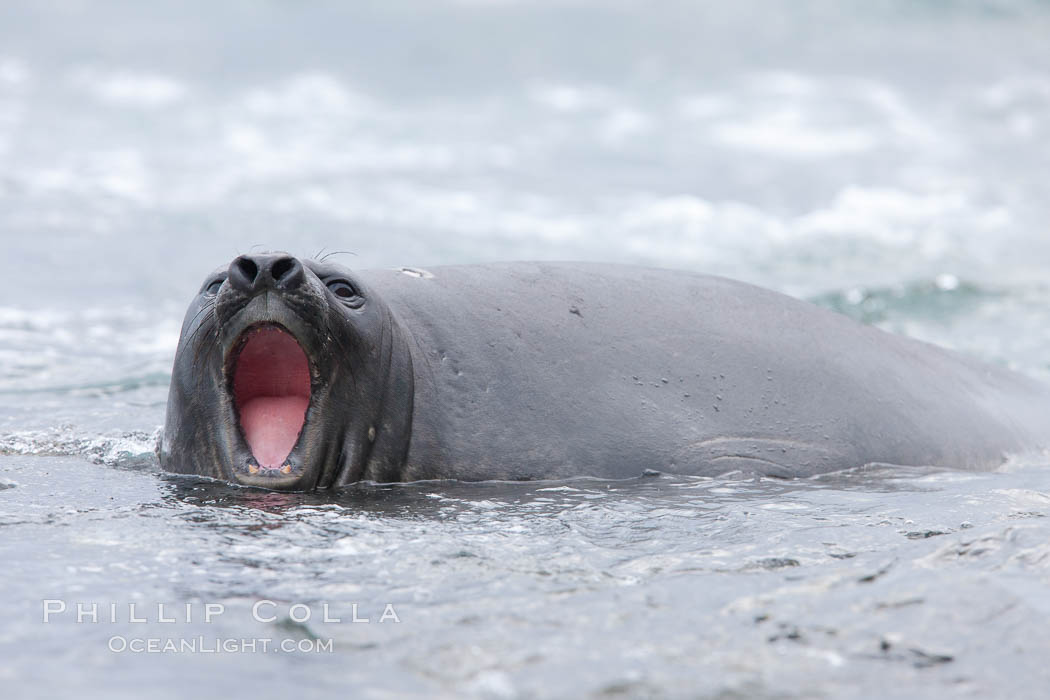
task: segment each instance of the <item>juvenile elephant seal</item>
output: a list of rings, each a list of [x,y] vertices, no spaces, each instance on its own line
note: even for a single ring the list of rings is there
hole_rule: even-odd
[[[1050,390],[1025,377],[855,322],[843,316],[776,293],[718,277],[637,267],[589,264],[522,263],[354,272],[333,264],[278,254],[242,256],[208,277],[186,315],[173,371],[160,457],[164,469],[275,489],[330,488],[361,480],[388,481],[448,478],[469,480],[636,476],[648,468],[674,473],[709,475],[737,471],[783,476],[804,476],[872,463],[987,469],[1000,464],[1007,453],[1050,447]]]

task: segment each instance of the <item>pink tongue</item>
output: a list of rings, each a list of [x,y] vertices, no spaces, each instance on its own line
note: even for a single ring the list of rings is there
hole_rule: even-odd
[[[309,364],[305,355],[293,336],[275,327],[265,327],[252,332],[238,356],[233,383],[234,397],[242,430],[255,459],[263,468],[278,468],[284,464],[294,446],[303,427],[310,396]]]
[[[294,446],[302,427],[309,399],[297,396],[261,397],[246,401],[241,407],[240,412],[241,424],[248,444],[260,466],[267,467],[278,467],[282,465]]]

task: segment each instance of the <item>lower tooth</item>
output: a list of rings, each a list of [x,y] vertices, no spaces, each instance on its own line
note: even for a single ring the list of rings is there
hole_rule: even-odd
[[[248,465],[248,470],[250,474],[257,474],[259,471],[259,467],[256,465]]]
[[[289,474],[291,472],[292,468],[290,464],[284,464],[280,469],[281,473],[285,474]]]

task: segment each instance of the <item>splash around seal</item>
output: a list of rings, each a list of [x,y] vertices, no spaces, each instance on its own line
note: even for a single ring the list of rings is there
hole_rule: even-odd
[[[241,257],[207,277],[187,312],[173,369],[166,424],[158,451],[163,468],[272,489],[312,491],[360,481],[527,479],[577,477],[630,478],[648,469],[681,474],[712,475],[737,472],[785,477],[805,476],[875,463],[972,469],[995,469],[1008,454],[1050,448],[1050,389],[1026,377],[874,328],[777,293],[718,277],[629,266],[558,263],[512,263],[413,270],[356,271],[280,253]]]

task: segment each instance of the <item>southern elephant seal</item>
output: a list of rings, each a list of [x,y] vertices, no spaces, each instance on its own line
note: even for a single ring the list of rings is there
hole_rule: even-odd
[[[187,312],[176,357],[159,455],[164,469],[275,489],[309,490],[368,480],[384,482],[439,478],[524,480],[585,475],[610,478],[633,477],[647,469],[703,476],[738,471],[781,476],[805,476],[873,463],[992,469],[1009,453],[1050,447],[1050,389],[1026,377],[920,342],[887,333],[793,298],[728,279],[684,272],[602,264],[517,263],[353,272],[338,265],[279,254],[241,256],[208,277]]]

